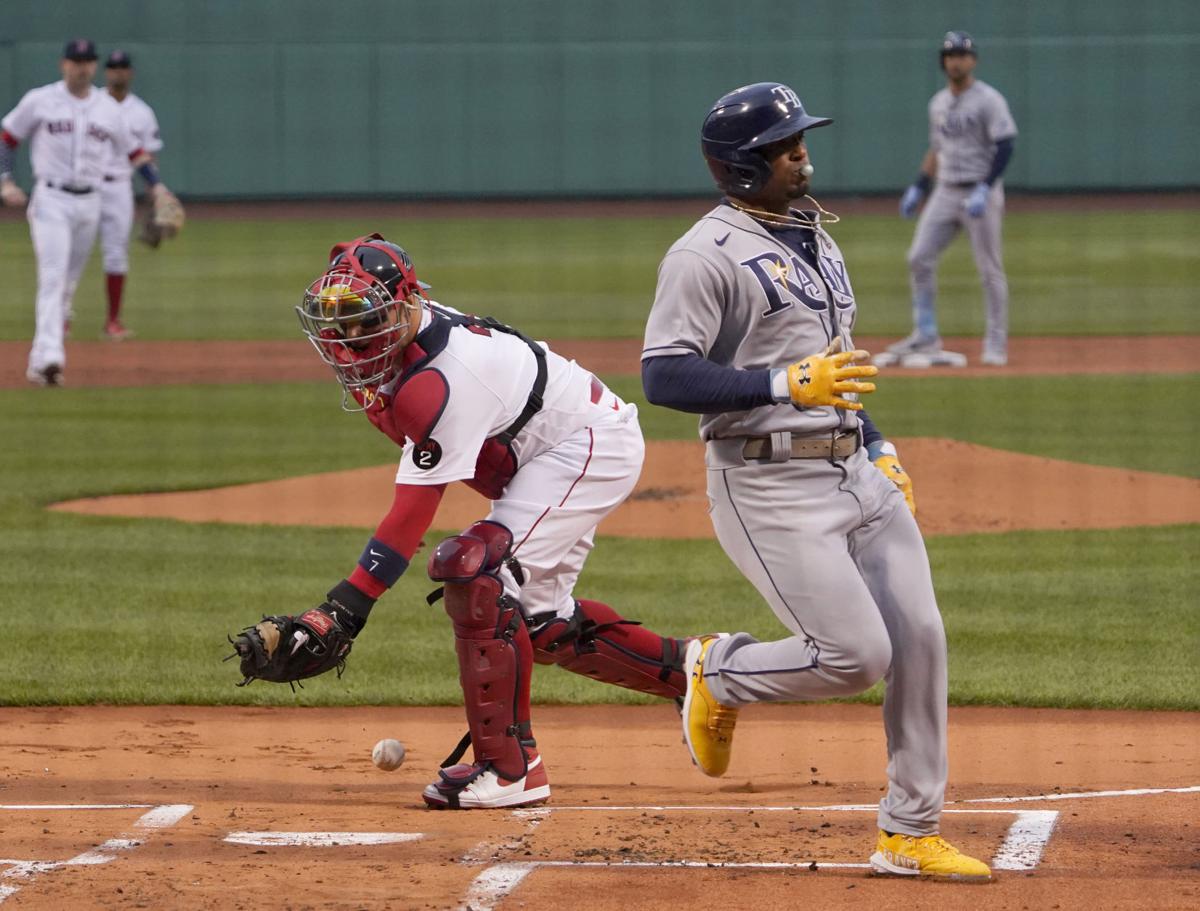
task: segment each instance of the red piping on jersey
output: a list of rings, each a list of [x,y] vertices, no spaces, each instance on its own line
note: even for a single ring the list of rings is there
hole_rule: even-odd
[[[0,131],[0,137],[7,146],[11,148],[17,148],[19,144],[19,140],[6,130]]]
[[[144,149],[140,147],[128,154],[128,158],[131,162],[144,153]]]
[[[513,555],[525,543],[543,518],[547,515],[551,508],[561,508],[580,480],[585,476],[593,454],[594,444],[594,430],[589,427],[589,449],[587,458],[580,474],[573,482],[557,507],[547,507],[534,523],[518,545],[513,548]]]

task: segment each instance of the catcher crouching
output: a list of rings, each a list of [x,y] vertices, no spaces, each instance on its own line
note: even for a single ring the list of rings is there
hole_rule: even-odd
[[[309,286],[297,311],[303,331],[343,387],[343,408],[360,413],[402,448],[392,503],[350,575],[330,590],[324,603],[296,617],[268,617],[233,639],[244,678],[292,683],[336,668],[339,674],[376,601],[406,570],[448,484],[460,480],[492,501],[490,515],[436,546],[427,573],[442,586],[428,600],[442,600],[453,626],[468,732],[422,795],[432,808],[475,809],[532,805],[550,798],[549,778],[531,729],[530,684],[533,663],[554,664],[597,680],[679,701],[686,691],[681,659],[687,642],[654,634],[600,601],[575,598],[574,588],[600,521],[630,494],[640,473],[645,448],[635,406],[624,402],[588,371],[499,321],[464,314],[429,300],[406,251],[375,233],[333,246],[328,270]],[[472,762],[459,762],[470,746]]]

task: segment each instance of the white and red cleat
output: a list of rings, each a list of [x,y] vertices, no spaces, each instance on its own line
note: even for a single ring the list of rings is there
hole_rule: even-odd
[[[540,756],[535,753],[528,760],[528,771],[523,778],[513,781],[503,778],[490,766],[459,764],[440,771],[438,780],[425,788],[422,796],[427,805],[434,809],[487,809],[528,806],[542,803],[549,799],[550,789],[545,768]]]
[[[107,339],[111,341],[123,341],[133,336],[132,331],[125,328],[119,320],[114,319],[107,321],[104,329],[104,334]]]

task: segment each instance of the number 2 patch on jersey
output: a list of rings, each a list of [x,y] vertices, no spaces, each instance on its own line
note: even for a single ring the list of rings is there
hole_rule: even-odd
[[[413,451],[413,459],[415,466],[426,471],[432,469],[440,462],[442,455],[442,449],[436,440],[430,438],[423,443],[415,445]]]

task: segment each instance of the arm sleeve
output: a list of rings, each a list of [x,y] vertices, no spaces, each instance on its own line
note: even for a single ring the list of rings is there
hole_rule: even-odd
[[[648,357],[642,361],[643,388],[650,403],[686,412],[705,414],[745,410],[774,402],[771,388],[770,369],[746,370],[718,365],[693,353],[684,355]]]
[[[1013,152],[1014,146],[1012,137],[997,142],[995,155],[989,172],[984,181],[990,186],[1001,176],[1008,164]]]
[[[0,175],[11,175],[14,167],[15,159],[15,150],[18,143],[7,131],[3,131],[2,135],[0,135]]]
[[[715,266],[698,253],[685,248],[670,251],[660,264],[655,298],[647,324],[642,358],[670,355],[695,354],[706,357],[715,341],[722,322],[723,303],[726,297],[725,283]]]
[[[872,420],[864,408],[857,413],[862,426],[863,436],[863,445],[869,449],[874,444],[884,442],[884,437]]]
[[[380,523],[348,581],[360,591],[372,598],[377,598],[393,584],[406,569],[424,534],[431,525],[446,485],[424,486],[397,484],[391,509]]]

